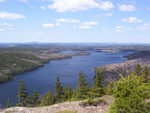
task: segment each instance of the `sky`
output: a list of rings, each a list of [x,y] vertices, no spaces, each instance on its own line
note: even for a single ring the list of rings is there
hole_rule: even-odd
[[[150,0],[0,0],[0,43],[11,42],[22,42],[20,43],[27,42],[64,42],[68,43],[77,42],[100,42],[105,43],[103,42],[116,43],[150,43]]]

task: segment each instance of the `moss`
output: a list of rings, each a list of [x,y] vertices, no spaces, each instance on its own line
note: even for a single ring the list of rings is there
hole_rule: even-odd
[[[17,113],[17,111],[15,110],[10,110],[8,111],[4,112],[6,113]]]
[[[58,113],[77,113],[77,111],[71,110],[66,110],[57,112]]]

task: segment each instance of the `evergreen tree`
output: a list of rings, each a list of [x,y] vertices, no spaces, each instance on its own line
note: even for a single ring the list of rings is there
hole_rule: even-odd
[[[76,98],[79,99],[84,99],[88,98],[89,94],[88,93],[89,90],[86,78],[85,79],[85,74],[82,72],[79,73],[78,85],[76,93]]]
[[[56,84],[56,101],[58,102],[60,102],[64,101],[64,91],[61,83],[59,77],[57,77]]]
[[[110,95],[113,93],[114,81],[111,82],[107,85],[106,92],[109,96]]]
[[[137,64],[135,67],[135,74],[139,76],[142,75],[142,68],[140,64]]]
[[[114,102],[111,106],[109,112],[110,113],[150,113],[148,106],[148,105],[145,100],[149,98],[149,95],[150,85],[143,82],[143,77],[141,76],[131,75],[125,78],[123,76],[120,80],[115,83],[113,90],[113,95],[115,98]]]
[[[6,102],[5,107],[8,108],[12,106],[12,104],[9,98]]]
[[[53,95],[52,96],[51,92],[46,93],[42,98],[41,97],[40,105],[43,106],[51,105],[55,103],[55,99]]]
[[[31,96],[28,96],[28,106],[33,106],[34,107],[39,105],[40,101],[40,94],[38,92],[34,91]]]
[[[103,95],[104,95],[104,90],[102,84],[102,74],[104,70],[102,69],[96,69],[95,72],[94,84],[90,91],[89,92],[91,98],[99,97]]]
[[[94,87],[98,87],[102,88],[102,74],[104,70],[102,69],[96,69],[95,72],[94,85]]]
[[[24,81],[20,81],[19,86],[18,96],[17,94],[18,98],[18,104],[16,105],[21,106],[27,106],[28,102],[28,95]]]
[[[64,96],[65,100],[71,100],[73,93],[72,89],[70,88],[64,88]]]
[[[148,67],[146,65],[143,70],[142,76],[143,74],[145,81],[145,82],[149,82],[150,80],[150,71]]]

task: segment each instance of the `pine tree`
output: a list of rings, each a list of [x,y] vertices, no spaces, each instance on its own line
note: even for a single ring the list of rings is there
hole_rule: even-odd
[[[137,64],[135,67],[135,74],[139,76],[142,75],[142,68],[140,64]]]
[[[64,88],[64,99],[67,100],[71,100],[73,93],[72,89],[70,88]]]
[[[49,92],[45,94],[41,99],[40,105],[43,106],[51,105],[55,103],[55,99],[53,95],[52,96],[51,92]]]
[[[102,74],[104,70],[102,69],[96,69],[95,72],[94,85],[94,87],[98,87],[102,88]]]
[[[85,79],[85,74],[82,72],[79,73],[78,85],[76,93],[76,98],[79,99],[84,99],[88,98],[89,94],[88,93],[89,90],[86,78]]]
[[[12,104],[9,98],[6,102],[5,107],[8,108],[12,106]]]
[[[59,77],[57,77],[56,84],[56,101],[58,102],[60,102],[64,101],[64,91],[61,83]]]
[[[145,82],[149,82],[150,80],[150,71],[148,67],[146,65],[143,70],[143,73],[142,74],[145,80]]]
[[[90,93],[89,91],[90,95],[91,98],[99,97],[103,95],[104,95],[104,90],[102,84],[102,74],[104,70],[102,69],[96,69],[95,72],[94,84],[93,87],[92,86]]]
[[[28,106],[33,106],[34,107],[39,105],[40,101],[40,94],[38,92],[34,91],[31,96],[28,96]]]
[[[20,81],[19,86],[18,96],[17,94],[18,98],[18,104],[16,105],[21,106],[27,106],[28,102],[28,95],[24,81]]]

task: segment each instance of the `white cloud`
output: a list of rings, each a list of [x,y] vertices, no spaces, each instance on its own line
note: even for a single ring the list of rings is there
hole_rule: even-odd
[[[52,28],[58,26],[55,24],[42,24],[42,27],[45,28]]]
[[[141,30],[145,31],[150,30],[150,24],[143,24],[141,25],[136,27],[137,30]]]
[[[26,17],[24,15],[15,13],[1,12],[0,13],[0,19],[24,19]]]
[[[62,18],[55,20],[59,23],[80,23],[80,20],[76,19],[69,19]]]
[[[15,29],[15,26],[13,24],[5,23],[1,23],[0,26],[0,31],[4,31],[13,30]]]
[[[1,23],[0,26],[1,26],[5,27],[3,26],[8,27],[14,27],[14,25],[13,24],[5,23]]]
[[[112,2],[108,1],[103,2],[99,3],[99,8],[103,10],[109,10],[115,7]]]
[[[130,17],[122,19],[123,22],[126,22],[131,24],[142,23],[142,20],[135,17]]]
[[[136,7],[134,5],[126,4],[122,4],[124,5],[120,5],[119,8],[120,11],[124,11],[129,12],[136,11]]]
[[[58,12],[70,12],[68,11],[73,12],[83,10],[87,10],[93,8],[98,8],[104,10],[108,10],[114,8],[114,5],[109,1],[101,2],[97,2],[94,0],[53,0],[53,4],[48,5],[48,8],[53,9],[54,9]]]
[[[83,29],[89,29],[99,24],[97,23],[99,22],[92,21],[88,21],[90,22],[84,22],[80,24],[80,28]]]
[[[46,7],[44,6],[39,7],[43,10],[46,10]]]
[[[115,30],[117,31],[115,32],[123,32],[123,26],[119,26],[121,25],[117,26],[116,26]]]
[[[51,24],[53,23],[43,24],[42,23],[42,27],[45,28],[52,28],[62,25],[63,23],[66,24],[64,23],[69,24],[74,24],[78,26],[80,27],[78,28],[84,29],[88,29],[92,28],[97,25],[98,25],[98,22],[94,21],[81,22],[79,19],[74,19],[62,18],[58,18],[60,19],[56,19],[55,23]]]

